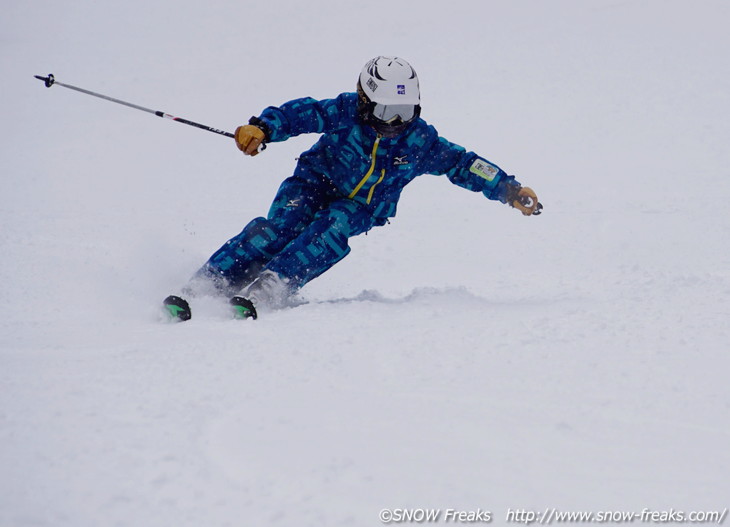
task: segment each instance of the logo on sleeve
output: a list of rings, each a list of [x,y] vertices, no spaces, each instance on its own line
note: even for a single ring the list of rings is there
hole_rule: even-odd
[[[408,165],[409,161],[406,159],[408,155],[406,154],[407,155],[400,156],[396,156],[395,155],[393,164],[396,166],[404,165]]]
[[[477,158],[472,164],[470,168],[470,172],[476,175],[485,179],[490,182],[494,180],[498,173],[499,169],[493,165],[482,159]]]

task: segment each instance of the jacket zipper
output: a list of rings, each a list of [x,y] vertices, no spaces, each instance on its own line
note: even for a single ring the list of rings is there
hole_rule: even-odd
[[[349,195],[349,199],[353,199],[362,188],[373,173],[375,169],[377,152],[381,137],[379,134],[375,140],[371,154],[371,158],[372,160],[370,168],[355,188]],[[382,169],[380,177],[372,186],[369,191],[366,203],[370,205],[375,187],[384,180],[385,173],[385,169]]]
[[[371,187],[369,191],[367,200],[366,201],[367,204],[370,204],[376,186],[382,182],[385,176],[385,169],[381,169],[381,174],[379,178]]]

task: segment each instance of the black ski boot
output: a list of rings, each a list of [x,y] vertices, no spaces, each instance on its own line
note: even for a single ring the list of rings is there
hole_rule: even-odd
[[[257,308],[264,310],[275,310],[288,306],[292,294],[292,290],[287,279],[282,278],[275,272],[268,270],[264,270],[245,290],[241,295],[231,298],[230,303],[236,311],[236,318],[257,318]]]

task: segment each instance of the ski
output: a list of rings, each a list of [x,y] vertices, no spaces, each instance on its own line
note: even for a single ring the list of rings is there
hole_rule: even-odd
[[[184,299],[178,296],[170,295],[163,302],[163,306],[172,321],[186,321],[191,319],[192,313],[188,302]]]
[[[171,295],[163,300],[163,309],[169,320],[175,322],[183,322],[192,319],[192,312],[188,301],[181,297],[175,295]],[[228,302],[231,307],[233,318],[243,320],[250,319],[255,320],[259,317],[253,302],[246,298],[239,296],[234,296]]]
[[[253,303],[250,300],[240,296],[235,296],[230,299],[229,304],[233,307],[235,314],[235,318],[242,319],[246,319],[251,318],[252,320],[256,320],[258,315]]]

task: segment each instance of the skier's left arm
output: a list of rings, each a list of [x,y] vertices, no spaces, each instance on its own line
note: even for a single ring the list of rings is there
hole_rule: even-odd
[[[445,174],[451,182],[466,189],[484,194],[489,199],[499,201],[517,209],[527,216],[539,214],[542,207],[539,203],[537,196],[531,188],[523,186],[513,175],[509,175],[498,166],[473,152],[468,152],[462,147],[448,141],[441,136],[433,143],[425,160],[424,172],[432,174]]]

